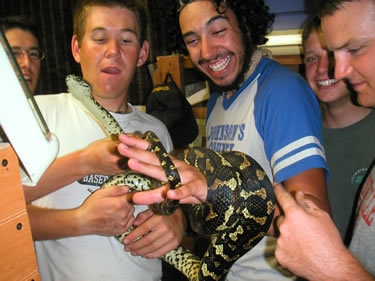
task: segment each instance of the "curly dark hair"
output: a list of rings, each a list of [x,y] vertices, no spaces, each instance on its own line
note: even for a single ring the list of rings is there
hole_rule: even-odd
[[[269,7],[265,4],[263,0],[210,0],[216,4],[218,13],[223,14],[227,8],[233,11],[237,19],[239,27],[242,33],[244,40],[248,42],[251,47],[254,47],[265,44],[267,41],[266,35],[272,31],[275,15],[269,11]],[[168,47],[170,53],[181,53],[186,54],[187,52],[183,42],[180,30],[178,16],[179,18],[180,1],[176,0],[167,10],[165,20],[168,27],[168,35],[170,39]],[[194,1],[194,0],[181,1],[186,3]]]

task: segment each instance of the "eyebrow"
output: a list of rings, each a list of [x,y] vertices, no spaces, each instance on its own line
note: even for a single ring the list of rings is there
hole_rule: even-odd
[[[15,51],[18,50],[36,50],[40,49],[40,47],[36,45],[34,46],[32,46],[28,48],[24,48],[20,46],[15,45],[11,46],[13,45],[10,45],[11,49]]]
[[[307,51],[305,51],[303,55],[305,57],[311,55],[315,55],[316,53],[315,49],[314,51],[310,50]]]
[[[132,33],[137,36],[138,35],[136,30],[128,28],[124,28],[119,30],[122,32],[128,33],[126,32]],[[97,27],[91,30],[91,34],[92,32],[101,31],[107,31],[109,30],[103,27]]]
[[[215,16],[209,19],[205,25],[207,27],[213,23],[214,22],[218,20],[223,19],[227,21],[228,19],[228,17],[223,15],[218,15],[216,16]],[[191,31],[189,31],[182,35],[183,37],[184,38],[195,34],[195,32]]]
[[[339,50],[342,50],[346,48],[350,45],[354,43],[354,42],[355,41],[351,40],[349,41],[348,41],[341,45],[332,49],[330,46],[329,49],[331,51]]]

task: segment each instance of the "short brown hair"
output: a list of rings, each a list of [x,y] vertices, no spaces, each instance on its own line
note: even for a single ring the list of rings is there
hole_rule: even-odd
[[[100,6],[112,8],[113,7],[119,7],[126,8],[130,10],[135,13],[138,28],[139,30],[139,36],[138,40],[141,46],[146,39],[146,34],[147,22],[145,8],[134,0],[79,0],[76,5],[73,12],[73,32],[77,37],[79,43],[84,35],[87,15],[90,8],[94,6]]]

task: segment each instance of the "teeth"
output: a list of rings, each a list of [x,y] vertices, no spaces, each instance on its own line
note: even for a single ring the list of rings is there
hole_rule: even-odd
[[[330,80],[319,81],[318,84],[320,86],[329,86],[339,81],[336,79],[328,79]]]
[[[220,61],[214,64],[210,64],[209,67],[212,71],[216,72],[221,71],[226,68],[230,61],[230,56],[227,56],[224,60],[220,60]]]
[[[23,74],[25,80],[31,80],[31,77],[29,75]]]

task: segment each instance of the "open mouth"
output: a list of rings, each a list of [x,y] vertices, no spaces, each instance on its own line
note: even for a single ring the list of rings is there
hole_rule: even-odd
[[[228,65],[230,61],[230,56],[225,57],[227,58],[218,61],[213,64],[210,64],[208,65],[210,69],[214,72],[218,72],[224,70]]]
[[[113,74],[118,74],[122,71],[118,68],[114,67],[109,67],[107,68],[106,68],[102,70],[104,73]]]
[[[31,80],[31,76],[26,74],[23,74],[24,79],[28,82],[32,81]]]
[[[340,80],[334,79],[330,79],[326,80],[318,81],[318,86],[322,86],[325,87],[330,86],[338,82]]]

